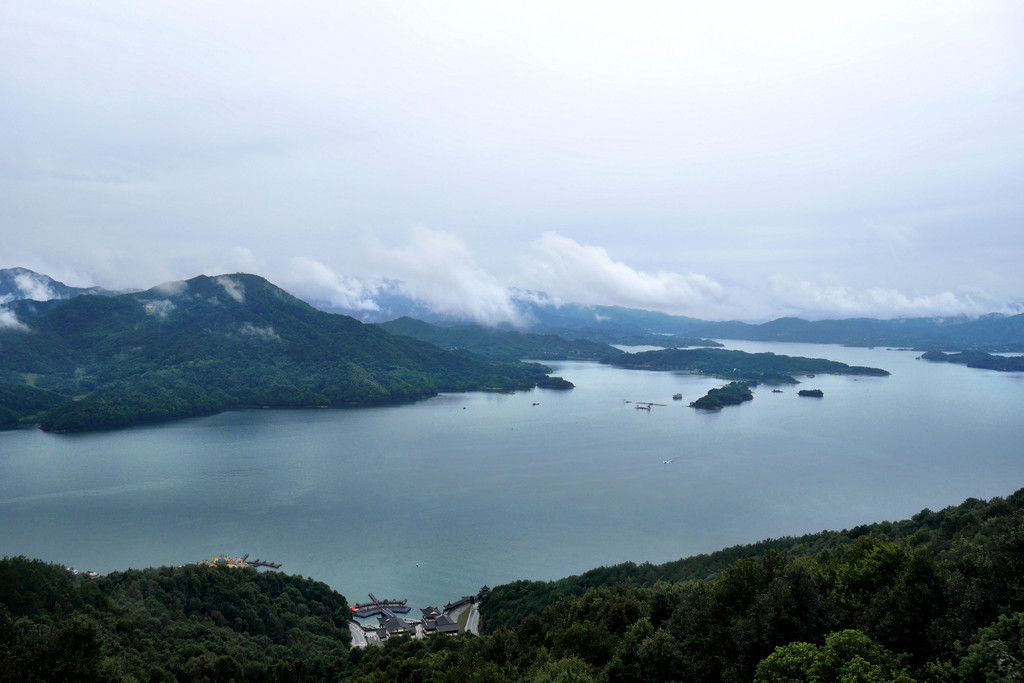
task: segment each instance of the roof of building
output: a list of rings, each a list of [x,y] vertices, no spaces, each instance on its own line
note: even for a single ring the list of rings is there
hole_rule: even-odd
[[[436,619],[436,627],[438,632],[445,633],[457,633],[459,629],[457,621],[453,620],[448,615],[442,615]]]

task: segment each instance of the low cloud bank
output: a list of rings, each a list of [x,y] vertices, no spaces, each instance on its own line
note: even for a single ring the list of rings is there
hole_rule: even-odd
[[[241,335],[269,341],[281,341],[281,339],[272,326],[257,326],[250,322],[246,322],[240,326],[239,331]]]
[[[14,312],[7,309],[0,308],[0,330],[4,330],[29,331],[28,326],[21,322],[14,313]]]
[[[375,260],[389,264],[402,280],[398,288],[403,294],[426,304],[438,314],[469,318],[484,324],[510,323],[522,326],[526,321],[523,314],[512,299],[510,289],[481,267],[465,244],[455,236],[449,233],[417,226],[408,245],[400,249],[387,248],[379,244],[372,245]]]
[[[796,283],[775,277],[768,285],[774,302],[768,305],[775,309],[782,308],[802,317],[821,318],[836,318],[867,317],[884,319],[906,317],[935,317],[958,316],[974,317],[994,312],[1008,314],[1021,313],[1015,307],[995,304],[982,293],[955,293],[950,291],[907,294],[896,289],[878,287],[859,289],[842,286],[825,286],[806,281]]]
[[[14,281],[21,291],[24,298],[39,301],[46,301],[59,298],[47,281],[28,273],[22,273],[15,276]]]
[[[294,293],[309,300],[326,302],[336,307],[353,311],[376,311],[380,308],[374,298],[379,290],[379,285],[365,283],[356,278],[342,275],[320,262],[309,257],[302,256],[291,259],[285,278],[285,285]]]
[[[625,263],[613,260],[606,250],[599,246],[581,244],[572,239],[549,231],[532,243],[532,257],[528,276],[532,287],[546,291],[559,300],[589,304],[609,304],[657,310],[678,314],[686,314],[705,306],[716,303],[723,297],[724,287],[706,275],[691,273],[684,275],[678,273],[662,271],[652,274],[635,269]]]
[[[176,307],[174,303],[168,299],[161,299],[144,303],[144,309],[146,313],[155,317],[161,320],[166,320]]]
[[[219,276],[215,281],[222,286],[227,294],[238,303],[244,303],[244,286],[241,282],[226,276]]]
[[[292,258],[284,284],[299,296],[355,312],[383,312],[389,307],[382,303],[397,292],[437,315],[468,319],[484,324],[529,324],[529,304],[558,306],[571,303],[629,307],[712,320],[743,320],[755,323],[790,315],[810,319],[861,317],[874,318],[976,316],[992,312],[1011,314],[1022,312],[980,292],[906,292],[894,287],[861,288],[780,277],[760,277],[740,272],[725,284],[705,273],[646,272],[614,258],[604,247],[579,242],[554,232],[543,233],[517,261],[523,265],[514,273],[515,282],[503,282],[482,267],[464,242],[449,232],[417,227],[404,247],[385,246],[374,240],[366,246],[365,263],[390,280],[366,280],[342,274],[310,256]]]

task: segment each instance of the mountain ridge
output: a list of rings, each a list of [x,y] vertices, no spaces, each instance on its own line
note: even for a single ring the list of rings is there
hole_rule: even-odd
[[[516,298],[514,302],[526,324],[513,328],[506,325],[484,325],[467,318],[432,312],[424,302],[400,295],[393,284],[376,295],[388,305],[374,311],[337,306],[319,302],[309,303],[319,310],[349,316],[361,322],[384,323],[409,317],[443,327],[496,327],[529,334],[554,335],[606,344],[689,346],[714,344],[709,338],[758,341],[838,344],[853,346],[888,346],[920,350],[1012,352],[1024,350],[1024,313],[1012,315],[993,313],[977,317],[857,318],[810,320],[793,317],[784,317],[762,323],[735,321],[708,321],[690,317],[616,306],[538,303],[532,295]],[[0,269],[0,306],[6,302],[7,318],[0,312],[0,327],[12,324],[11,315],[18,319],[52,306],[52,302],[11,298],[13,289],[2,285],[20,275],[22,279],[34,277],[66,287],[46,276],[24,269]],[[80,294],[113,294],[105,290],[70,288],[64,291]]]

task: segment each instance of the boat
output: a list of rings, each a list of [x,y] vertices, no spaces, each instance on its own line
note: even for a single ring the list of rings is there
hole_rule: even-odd
[[[672,396],[673,401],[674,400],[680,400],[682,399],[682,395],[681,393],[677,393]]]

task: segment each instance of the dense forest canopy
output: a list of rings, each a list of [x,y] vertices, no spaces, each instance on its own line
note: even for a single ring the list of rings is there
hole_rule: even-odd
[[[411,337],[450,350],[467,350],[479,356],[496,360],[602,360],[622,355],[622,351],[610,345],[571,337],[566,338],[553,334],[533,334],[479,325],[460,325],[443,327],[406,317],[377,325],[393,334]]]
[[[425,641],[393,636],[384,646],[350,651],[346,598],[315,580],[247,569],[198,566],[123,571],[91,580],[55,565],[19,557],[0,560],[0,681],[71,680],[94,681],[603,681],[1015,681],[1024,675],[1024,488],[1005,499],[973,500],[936,512],[925,509],[911,519],[740,546],[659,565],[626,563],[551,582],[520,581],[494,588],[482,601],[481,610],[489,636],[433,637]]]

